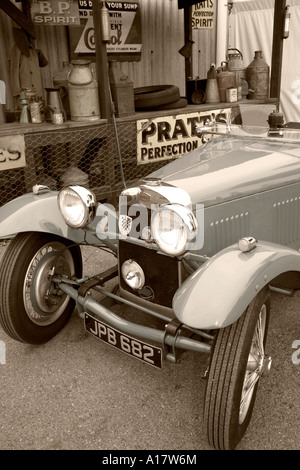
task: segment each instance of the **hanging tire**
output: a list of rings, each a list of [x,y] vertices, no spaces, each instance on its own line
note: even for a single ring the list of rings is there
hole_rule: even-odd
[[[2,259],[0,270],[0,323],[5,332],[14,339],[23,342],[34,344],[41,344],[47,342],[63,328],[74,310],[75,304],[74,300],[62,292],[53,282],[49,281],[49,271],[54,265],[56,273],[70,277],[74,275],[81,277],[82,273],[82,261],[80,248],[76,246],[70,246],[71,242],[62,238],[48,234],[38,233],[23,233],[17,235],[10,243]]]
[[[173,85],[155,85],[157,86],[152,86],[136,88],[134,90],[135,109],[145,109],[155,107],[166,104],[174,102],[180,100],[180,93],[179,88]]]
[[[234,450],[245,433],[250,421],[255,401],[259,380],[263,374],[267,374],[270,370],[271,360],[265,354],[264,349],[267,335],[270,307],[270,297],[267,289],[263,289],[250,304],[245,312],[236,323],[218,331],[214,343],[206,389],[204,409],[204,420],[209,444],[219,450]]]

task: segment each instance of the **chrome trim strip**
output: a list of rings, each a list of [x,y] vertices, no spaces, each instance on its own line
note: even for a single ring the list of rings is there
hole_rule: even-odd
[[[121,196],[124,196],[130,198],[129,203],[139,203],[144,205],[148,208],[151,208],[151,205],[158,204],[162,205],[167,204],[179,204],[186,207],[191,206],[192,202],[190,197],[188,193],[184,190],[166,183],[162,181],[155,181],[155,184],[152,184],[150,180],[148,182],[143,180],[139,186],[127,189],[121,192]]]

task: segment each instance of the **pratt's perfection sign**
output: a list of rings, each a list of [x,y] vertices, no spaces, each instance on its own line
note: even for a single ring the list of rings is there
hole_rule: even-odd
[[[207,120],[219,122],[228,122],[231,110],[229,109],[223,109],[221,110],[208,111],[172,116],[167,116],[151,119],[137,121],[137,164],[139,165],[178,158],[187,153],[198,148],[202,145],[201,139],[197,135],[194,127],[203,125]]]
[[[0,137],[0,171],[4,170],[20,168],[26,166],[25,153],[25,144],[24,135],[16,135],[10,136]]]
[[[196,29],[200,30],[207,29],[214,29],[214,4],[215,0],[207,0],[203,2],[192,6],[192,29]]]
[[[142,45],[141,24],[139,2],[125,1],[106,1],[105,3],[109,12],[110,20],[110,41],[107,45],[107,53],[140,53]],[[86,53],[90,54],[95,52],[94,26],[92,14],[92,2],[85,0],[78,0],[79,4],[80,19],[88,18],[74,53]]]
[[[77,0],[66,0],[68,1],[52,0],[45,1],[39,0],[33,0],[31,7],[31,12],[34,24],[55,25],[80,25],[79,11],[78,4]]]

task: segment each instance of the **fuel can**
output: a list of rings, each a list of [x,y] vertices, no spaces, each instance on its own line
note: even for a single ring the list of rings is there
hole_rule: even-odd
[[[228,88],[232,88],[236,86],[236,77],[235,73],[228,70],[226,62],[222,62],[221,67],[221,69],[218,69],[216,77],[217,77],[218,89],[219,89],[220,101],[222,102],[227,102],[226,91]]]
[[[270,68],[268,64],[264,60],[262,56],[262,51],[255,51],[255,56],[253,61],[249,65],[246,69],[246,80],[249,87],[252,91],[248,96],[248,99],[265,99],[269,97],[269,82]]]

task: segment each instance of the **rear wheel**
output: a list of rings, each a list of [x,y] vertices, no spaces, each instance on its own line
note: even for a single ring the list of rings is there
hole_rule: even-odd
[[[17,235],[10,243],[2,259],[0,270],[0,323],[6,333],[14,339],[24,342],[35,344],[47,342],[65,326],[75,307],[75,302],[55,285],[51,280],[50,271],[54,266],[54,275],[63,275],[69,277],[82,275],[82,263],[81,252],[78,246],[70,247],[71,242],[62,238],[48,234],[34,233],[23,233]]]
[[[268,326],[270,307],[270,297],[267,289],[263,289],[255,298],[244,313],[236,323],[218,331],[215,339],[208,378],[206,392],[204,410],[204,420],[210,445],[221,450],[235,449],[245,433],[250,421],[255,401],[258,384],[261,377],[269,372],[271,364],[271,358],[265,355],[265,345]]]

